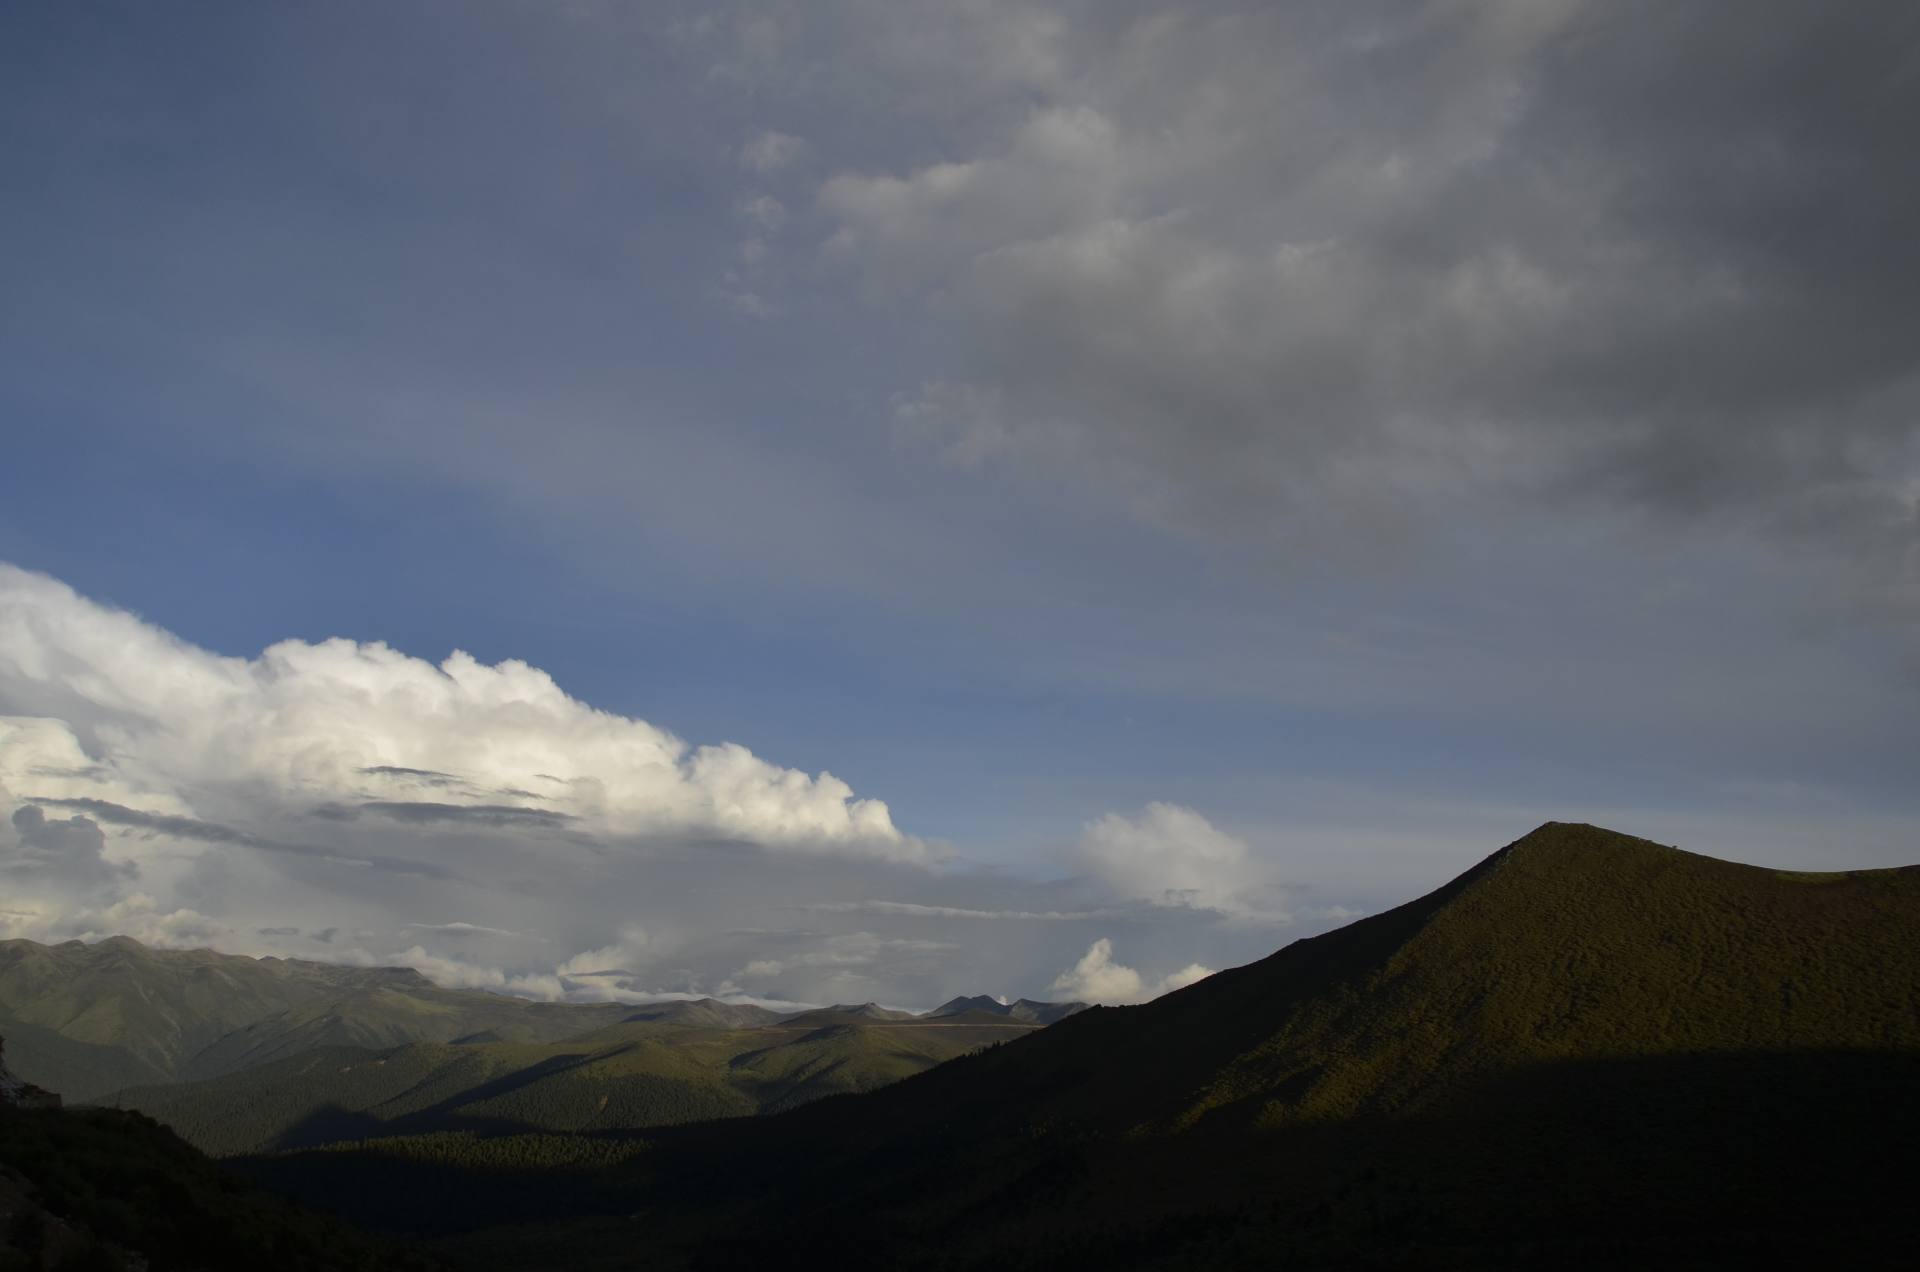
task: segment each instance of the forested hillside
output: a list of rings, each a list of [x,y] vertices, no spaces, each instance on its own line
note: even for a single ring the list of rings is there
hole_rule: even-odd
[[[1790,1257],[1831,1266],[1896,1266],[1912,1252],[1920,1109],[1920,869],[1804,874],[1733,865],[1585,826],[1547,825],[1430,895],[1137,1008],[1096,1009],[870,1094],[816,1103],[781,1116],[644,1132],[629,1158],[565,1201],[576,1220],[450,1247],[477,1266],[536,1267],[562,1247],[571,1267],[632,1266],[630,1214],[645,1214],[649,1266],[749,1267],[808,1243],[831,1243],[848,1266],[1064,1267],[1405,1266],[1729,1267]],[[349,1204],[361,1170],[426,1190],[500,1186],[504,1177],[334,1152],[260,1161],[257,1170],[309,1196]],[[444,1232],[451,1213],[395,1209],[370,1197],[366,1218]]]

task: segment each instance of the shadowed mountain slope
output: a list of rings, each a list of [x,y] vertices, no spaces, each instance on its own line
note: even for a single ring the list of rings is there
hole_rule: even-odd
[[[264,1268],[351,1272],[444,1272],[445,1264],[425,1254],[365,1236],[335,1218],[306,1211],[223,1170],[148,1118],[113,1110],[29,1111],[0,1109],[0,1267],[139,1271],[173,1269],[249,1272]]]
[[[951,1094],[1112,1130],[1173,1130],[1213,1121],[1274,1125],[1434,1107],[1476,1074],[1559,1060],[1807,1048],[1920,1048],[1920,867],[1812,875],[1723,862],[1588,826],[1548,824],[1427,896],[1135,1008],[1091,1008],[1032,1039],[919,1082],[890,1098],[907,1103],[952,1083]]]
[[[1588,826],[1547,824],[1430,895],[1136,1008],[1100,1008],[865,1096],[822,1101],[775,1118],[663,1130],[578,1205],[645,1217],[652,1266],[742,1267],[857,1225],[863,1239],[844,1259],[855,1266],[1216,1267],[1745,1266],[1783,1253],[1855,1266],[1899,1266],[1917,1235],[1909,1201],[1920,1175],[1910,1144],[1920,1128],[1920,868],[1803,875],[1717,861]],[[627,1267],[632,1229],[607,1219],[487,1239],[486,1266],[528,1266],[563,1241],[572,1267]],[[348,1158],[285,1158],[259,1167],[314,1196],[333,1196],[354,1169],[414,1169]]]

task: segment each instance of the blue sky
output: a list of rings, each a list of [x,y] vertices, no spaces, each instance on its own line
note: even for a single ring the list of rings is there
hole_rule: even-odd
[[[155,829],[162,813],[310,846],[317,770],[166,767],[154,740],[190,731],[185,707],[129,671],[0,656],[0,716],[61,720],[112,783],[55,792],[21,759],[0,794],[45,808],[120,871],[77,873],[14,918],[19,935],[106,932],[417,964],[458,979],[549,977],[572,956],[617,949],[632,990],[927,1002],[951,992],[1069,993],[1081,954],[1106,937],[1146,992],[1190,966],[1221,967],[1434,885],[1545,818],[1592,821],[1731,858],[1834,869],[1915,858],[1920,532],[1914,315],[1901,288],[1916,184],[1901,162],[1898,5],[1820,16],[1767,4],[1734,49],[1698,14],[1602,22],[1594,5],[1099,6],[1019,0],[888,6],[822,5],[21,5],[4,18],[0,299],[0,540],[18,642],[43,609],[92,632],[124,610],[205,653],[252,660],[283,640],[381,642],[417,659],[524,660],[578,703],[848,785],[933,863],[904,866],[859,835],[584,803],[565,816],[621,869],[598,876],[531,836],[485,849],[416,822],[338,832],[414,862],[487,862],[429,915],[395,913],[377,891],[307,878],[289,916],[273,851]],[[444,748],[381,711],[324,743],[435,773]],[[871,903],[1093,917],[995,921],[857,910]],[[517,918],[509,884],[526,861],[546,861],[553,895]],[[21,887],[59,873],[18,830]],[[394,803],[375,776],[325,799]],[[461,727],[514,731],[515,718],[482,712]],[[366,932],[347,954],[312,931]],[[491,947],[460,924],[522,934]]]

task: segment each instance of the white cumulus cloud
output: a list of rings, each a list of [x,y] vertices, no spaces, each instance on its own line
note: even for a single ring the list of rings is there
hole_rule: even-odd
[[[566,694],[546,672],[514,659],[489,666],[458,650],[436,665],[376,642],[284,640],[252,659],[213,655],[129,614],[91,602],[55,580],[0,564],[0,795],[13,801],[90,798],[155,814],[211,816],[229,802],[224,794],[244,785],[290,807],[326,807],[343,817],[556,829],[620,836],[670,835],[740,840],[775,850],[838,853],[898,860],[923,859],[925,847],[896,828],[884,802],[860,797],[831,773],[808,774],[774,765],[735,744],[694,746],[645,721],[600,711]]]
[[[1134,816],[1110,813],[1086,825],[1076,856],[1088,871],[1123,894],[1155,905],[1208,909],[1235,916],[1285,920],[1285,912],[1271,907],[1266,900],[1276,891],[1264,883],[1262,867],[1252,857],[1245,842],[1216,828],[1203,814],[1184,806],[1155,800]]]
[[[1051,989],[1069,999],[1108,1004],[1138,1003],[1193,984],[1213,974],[1214,970],[1195,963],[1167,975],[1156,982],[1147,980],[1137,969],[1114,962],[1111,939],[1096,939],[1075,966],[1064,971],[1052,982]]]

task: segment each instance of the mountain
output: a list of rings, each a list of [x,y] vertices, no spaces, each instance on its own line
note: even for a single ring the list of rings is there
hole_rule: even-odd
[[[1087,1008],[1088,1004],[1076,1001],[1063,1003],[1041,1002],[1022,998],[1009,1005],[993,997],[980,995],[957,997],[928,1012],[929,1016],[952,1016],[970,1013],[983,1013],[1041,1025],[1049,1025]]]
[[[1032,1032],[1036,1023],[1007,1015],[925,1018],[867,1003],[788,1013],[706,999],[637,1005],[539,1003],[478,991],[441,989],[408,968],[357,968],[195,951],[152,950],[124,937],[93,944],[0,942],[0,1028],[14,1041],[11,1059],[25,1079],[59,1087],[75,1103],[99,1100],[151,1113],[209,1152],[227,1154],[410,1134],[453,1132],[605,1131],[781,1110],[828,1095],[873,1089],[977,1048]]]
[[[811,1028],[914,1020],[915,1014],[864,1002],[793,1013],[704,999],[647,1004],[540,1003],[483,991],[443,989],[409,968],[361,968],[274,958],[252,958],[213,952],[151,949],[129,938],[115,937],[93,944],[72,941],[50,946],[23,940],[0,941],[0,1031],[13,1043],[12,1062],[23,1078],[59,1089],[73,1102],[91,1101],[125,1090],[212,1079],[330,1049],[386,1050],[414,1044],[529,1044],[549,1046],[625,1024],[730,1031],[782,1024]],[[1000,1025],[1049,1024],[1075,1005],[1017,1003],[1009,1008],[988,1000]],[[864,1089],[886,1072],[898,1077],[934,1061],[917,1049],[911,1063],[860,1066],[862,1075],[832,1089]],[[933,1046],[928,1051],[942,1060],[957,1051]]]
[[[1920,1184],[1920,868],[1811,874],[1732,864],[1583,825],[1547,824],[1431,894],[1136,1008],[1096,1008],[868,1094],[820,1101],[775,1117],[644,1131],[640,1150],[571,1202],[577,1218],[445,1247],[477,1266],[510,1267],[627,1265],[634,1214],[644,1214],[649,1267],[746,1267],[795,1249],[832,1247],[847,1266],[1040,1267],[1737,1267],[1791,1260],[1825,1266],[1903,1266],[1920,1235],[1911,1202]],[[384,1210],[365,1182],[472,1197],[484,1178],[378,1155],[334,1153],[265,1159],[255,1168],[281,1185],[399,1226],[458,1228],[455,1213]]]
[[[413,1041],[447,1041],[484,1032],[504,1040],[551,1041],[617,1021],[632,1009],[614,1005],[543,1004],[483,992],[440,989],[411,969],[346,967],[303,961],[148,948],[129,938],[115,937],[91,945],[75,941],[49,946],[22,940],[0,941],[0,1031],[11,1043],[10,1061],[23,1078],[60,1090],[71,1101],[86,1101],[123,1087],[212,1076],[320,1046],[390,1046]]]
[[[438,1272],[446,1266],[437,1259],[356,1232],[337,1219],[309,1212],[216,1166],[163,1128],[136,1114],[107,1110],[19,1109],[0,1103],[0,1264],[9,1269],[47,1268],[137,1272],[147,1269],[201,1269],[211,1272],[249,1272],[263,1268],[304,1269],[308,1272]]]
[[[840,1004],[798,1013],[788,1018],[788,1023],[813,1027],[837,1024],[851,1024],[882,1021],[903,1021],[916,1019],[916,1013],[897,1009],[883,1008],[871,1002],[860,1004]]]
[[[683,1025],[690,1027],[732,1029],[749,1028],[779,1022],[791,1014],[747,1004],[726,1003],[709,997],[691,1000],[668,1002],[628,1008],[621,1018],[625,1021]]]
[[[15,1109],[57,1109],[63,1106],[59,1095],[19,1078],[6,1066],[4,1056],[4,1039],[0,1039],[0,1107]]]
[[[159,1119],[209,1154],[230,1155],[408,1135],[459,1132],[501,1136],[531,1132],[605,1132],[775,1111],[831,1095],[875,1089],[975,1049],[1029,1034],[1038,1026],[1000,1018],[961,1021],[832,1009],[803,1013],[739,1027],[698,1023],[715,1016],[755,1020],[755,1015],[675,1005],[555,1043],[483,1042],[408,1045],[385,1049],[319,1046],[214,1078],[118,1091],[109,1100]]]

